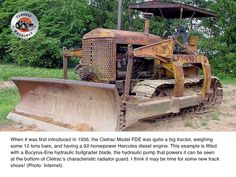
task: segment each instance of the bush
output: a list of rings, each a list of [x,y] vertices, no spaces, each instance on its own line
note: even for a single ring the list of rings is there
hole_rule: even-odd
[[[44,33],[38,32],[33,38],[26,40],[16,38],[12,38],[9,42],[9,46],[10,46],[8,51],[10,54],[14,62],[21,65],[28,65],[33,66],[44,67],[48,68],[57,67],[62,65],[62,58],[59,46],[60,41],[58,40],[59,39],[46,37]]]
[[[61,67],[62,61],[61,49],[65,46],[68,48],[78,48],[82,46],[80,42],[83,35],[87,30],[91,20],[90,10],[86,1],[69,0],[65,2],[64,0],[52,0],[48,1],[40,0],[8,0],[0,4],[0,62],[13,62],[20,65],[24,65],[42,67],[50,68]],[[39,30],[35,36],[27,40],[19,39],[13,35],[9,26],[11,19],[14,15],[16,13],[25,10],[30,11],[36,15],[39,21]]]

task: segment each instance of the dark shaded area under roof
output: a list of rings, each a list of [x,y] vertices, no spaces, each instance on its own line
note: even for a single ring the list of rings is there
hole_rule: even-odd
[[[172,2],[153,1],[149,1],[147,2],[131,4],[128,5],[129,9],[132,9],[144,12],[147,12],[152,13],[156,16],[160,16],[168,19],[175,18],[180,18],[181,14],[181,8],[183,8],[183,11],[182,18],[188,18],[211,17],[216,17],[216,14],[208,10],[180,3]]]

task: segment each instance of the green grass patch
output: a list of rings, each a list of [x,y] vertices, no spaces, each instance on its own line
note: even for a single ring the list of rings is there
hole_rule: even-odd
[[[55,78],[62,79],[63,77],[63,69],[50,69],[42,68],[26,67],[18,66],[11,64],[0,64],[0,81],[6,80],[10,80],[13,77],[32,77],[51,78]],[[68,78],[74,80],[80,79],[78,75],[74,73],[73,69],[68,69]]]
[[[219,121],[220,119],[218,112],[214,112],[210,114],[210,118],[213,120]]]
[[[191,117],[189,117],[185,119],[184,123],[185,127],[192,127],[193,129],[194,125],[193,127],[193,122]]]
[[[221,80],[222,84],[227,85],[227,84],[231,84],[236,85],[236,78],[230,78],[226,77],[228,78],[222,78]]]
[[[207,120],[203,120],[205,121],[201,122],[201,124],[203,127],[207,127],[208,125],[208,121]]]
[[[29,67],[19,66],[11,64],[0,64],[0,81],[7,80],[9,80],[13,77],[33,77],[52,78],[59,78],[59,79],[63,78],[63,69],[53,69],[41,68]],[[236,78],[231,78],[227,76],[228,77],[220,77],[221,82],[224,84],[236,84]],[[68,79],[76,80],[80,79],[78,75],[74,73],[73,69],[69,68],[68,71]]]
[[[10,122],[10,121],[6,119],[6,118],[8,114],[17,104],[19,100],[19,96],[18,91],[17,89],[4,89],[0,90],[0,124],[9,124]]]

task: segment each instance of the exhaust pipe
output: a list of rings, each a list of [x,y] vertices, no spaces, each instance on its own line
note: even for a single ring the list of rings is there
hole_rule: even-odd
[[[144,34],[148,35],[149,34],[150,26],[150,20],[153,15],[153,13],[143,13],[143,15],[145,19],[145,23]]]

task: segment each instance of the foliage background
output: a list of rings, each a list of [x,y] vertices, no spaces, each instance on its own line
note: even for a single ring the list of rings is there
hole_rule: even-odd
[[[116,28],[117,14],[117,0],[37,0],[0,0],[0,63],[14,63],[20,65],[33,66],[49,68],[56,68],[62,66],[61,50],[63,46],[70,48],[76,48],[81,47],[81,40],[83,35],[88,32],[97,27],[112,28]],[[217,13],[218,17],[214,19],[210,18],[201,20],[194,20],[193,29],[198,32],[201,37],[200,49],[201,53],[207,55],[214,69],[214,73],[220,77],[236,78],[236,72],[236,0],[228,0],[179,0],[181,2],[201,7],[210,9]],[[18,12],[24,10],[30,11],[36,15],[40,24],[38,33],[32,38],[28,40],[17,39],[12,33],[10,27],[11,18]],[[143,0],[123,0],[122,29],[138,31],[142,31],[144,21],[138,12],[129,12],[127,8],[127,3],[138,2]],[[153,21],[151,25],[151,32],[158,35],[163,36],[167,31],[174,32],[174,30],[179,24],[178,20],[168,20],[153,17]],[[189,28],[190,24],[190,20],[184,20],[182,24]],[[128,19],[131,15],[131,20]]]

